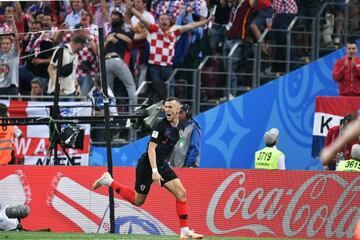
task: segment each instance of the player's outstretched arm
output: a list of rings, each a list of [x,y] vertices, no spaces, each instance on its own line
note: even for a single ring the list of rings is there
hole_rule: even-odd
[[[334,157],[339,150],[344,147],[344,145],[350,142],[360,136],[360,119],[358,119],[348,124],[343,134],[338,138],[330,145],[326,147],[321,151],[320,158],[324,165],[327,165]]]

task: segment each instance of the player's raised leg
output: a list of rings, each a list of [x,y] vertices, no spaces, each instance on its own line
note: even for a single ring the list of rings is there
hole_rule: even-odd
[[[101,177],[94,182],[93,187],[94,190],[102,186],[106,186],[110,187],[116,191],[120,196],[129,202],[136,205],[135,202],[135,191],[127,186],[119,183],[114,180],[113,179],[110,174],[111,173],[105,172]]]
[[[205,237],[201,234],[195,233],[194,231],[189,229],[188,224],[188,219],[187,200],[186,191],[181,182],[180,179],[176,178],[164,184],[164,187],[174,195],[176,199],[176,209],[180,224],[180,239],[183,240],[191,238],[192,239],[202,239]]]

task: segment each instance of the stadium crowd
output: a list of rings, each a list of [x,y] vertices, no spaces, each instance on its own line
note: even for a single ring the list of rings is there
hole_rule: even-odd
[[[72,1],[52,1],[0,2],[0,30],[1,42],[0,65],[0,94],[5,95],[49,95],[53,94],[50,66],[56,62],[54,51],[59,46],[64,46],[77,36],[82,36],[83,42],[71,61],[75,67],[73,75],[61,89],[61,94],[71,96],[78,95],[87,97],[94,87],[93,77],[99,72],[98,28],[103,26],[105,35],[106,53],[115,52],[115,55],[107,54],[106,69],[110,88],[116,97],[124,97],[130,99],[130,104],[136,104],[135,90],[145,80],[153,83],[141,94],[154,100],[163,99],[166,94],[164,83],[171,74],[173,67],[195,68],[206,55],[227,55],[235,44],[241,45],[236,54],[240,60],[235,62],[233,72],[247,72],[252,65],[245,60],[252,55],[251,46],[258,39],[266,28],[275,30],[261,47],[263,55],[270,60],[285,60],[285,48],[270,48],[271,44],[280,45],[286,44],[286,35],[285,31],[295,16],[315,17],[325,0],[198,0],[167,0],[133,0],[132,5],[150,25],[158,21],[161,29],[161,16],[168,15],[171,27],[169,30],[175,32],[179,25],[202,22],[212,15],[211,21],[177,35],[175,49],[157,33],[146,35],[146,27],[123,0],[88,0],[82,1],[74,0]],[[329,7],[328,12],[335,14],[334,38],[330,34],[323,38],[324,44],[339,45],[344,24],[345,0],[332,1],[338,3]],[[359,26],[358,12],[356,8],[351,8],[350,30],[355,31]],[[266,67],[269,72],[285,72],[285,63],[276,61]],[[293,52],[292,58],[299,59],[310,56],[309,49],[304,48]],[[209,79],[209,84],[219,87],[227,85],[222,77],[213,80]],[[309,46],[311,38],[304,36],[293,41],[301,41],[297,45]],[[215,60],[210,62],[214,71],[224,68],[224,63]],[[309,30],[310,20],[301,19],[297,27]],[[244,80],[235,75],[232,78],[232,87],[238,86]],[[182,83],[191,84],[192,79],[181,75],[176,77]],[[189,98],[180,86],[176,91],[180,98]],[[208,98],[217,97],[211,91],[207,91]],[[121,63],[114,60],[117,56],[121,58]],[[328,26],[322,21],[323,29]]]

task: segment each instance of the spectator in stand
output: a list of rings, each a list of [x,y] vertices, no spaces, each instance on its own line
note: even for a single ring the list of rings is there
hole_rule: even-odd
[[[360,145],[358,144],[354,144],[351,149],[351,158],[350,158],[347,160],[341,161],[336,168],[336,171],[358,172],[360,172]]]
[[[356,119],[354,115],[352,114],[348,114],[340,121],[340,125],[337,125],[329,129],[326,137],[324,147],[326,147],[332,144],[336,139],[342,135],[349,123]],[[335,170],[337,163],[338,163],[343,160],[351,158],[350,157],[351,149],[352,145],[356,143],[358,141],[354,141],[347,144],[341,149],[338,152],[336,156],[331,163],[330,163],[324,168],[327,170]]]
[[[93,23],[93,18],[90,12],[86,10],[83,10],[81,14],[81,18],[80,23],[81,24],[83,28],[87,28],[89,32],[92,36],[97,37],[98,35],[98,26]]]
[[[44,84],[41,78],[34,78],[31,82],[31,92],[30,94],[31,98],[29,98],[33,101],[41,101],[44,100],[40,97],[43,96],[44,96],[45,91],[44,90]]]
[[[59,29],[56,25],[56,23],[52,14],[48,13],[44,13],[42,19],[41,23],[42,22],[44,34],[43,39],[47,39],[48,41],[52,42],[52,45],[57,44],[56,39],[59,39],[60,34],[61,36],[61,31],[59,31]],[[52,53],[51,51],[50,58],[51,58]],[[43,49],[46,50],[48,49]]]
[[[98,60],[97,55],[98,57],[97,32],[95,36],[95,31],[91,31],[94,29],[90,23],[91,22],[90,18],[90,14],[84,10],[81,15],[82,16],[81,23],[75,27],[78,31],[74,33],[84,36],[87,40],[87,41],[83,48],[79,51],[78,58],[78,66],[76,71],[76,75],[80,88],[81,96],[86,96],[92,87],[93,83],[92,79],[98,71]]]
[[[287,33],[286,31],[291,22],[297,14],[298,8],[295,0],[272,0],[272,7],[274,11],[274,15],[272,25],[272,29],[275,30],[273,36],[276,45],[286,45],[286,41]],[[275,60],[283,62],[277,62],[272,65],[272,72],[285,72],[286,49],[282,47],[275,49]]]
[[[248,35],[247,27],[246,26],[252,11],[252,5],[254,4],[254,0],[234,0],[234,4],[232,7],[230,16],[229,21],[226,27],[227,31],[226,33],[226,37],[224,45],[223,53],[225,57],[228,56],[232,48],[237,44],[239,44],[239,46],[232,57],[237,58],[242,58],[244,52],[246,47],[246,42]],[[236,89],[238,85],[238,76],[232,73],[231,80],[231,87],[233,90],[232,94],[236,94]],[[239,61],[232,61],[232,72],[238,72]]]
[[[357,55],[358,49],[356,42],[350,40],[347,44],[346,52],[346,56],[336,61],[333,71],[333,79],[338,82],[339,94],[341,96],[360,96],[360,59]]]
[[[180,109],[179,118],[179,128],[181,129],[179,132],[180,137],[178,141],[175,145],[169,161],[173,167],[199,167],[200,165],[201,136],[201,129],[199,124],[196,120],[192,118],[191,107],[187,104],[182,104]]]
[[[109,16],[108,12],[107,1],[105,0],[95,0],[90,3],[90,9],[93,11],[89,11],[92,13],[93,17],[93,23],[98,27],[104,27],[104,23],[109,20],[105,18],[105,15]]]
[[[98,116],[104,116],[104,100],[102,91],[101,80],[101,74],[97,74],[93,77],[94,87],[89,91],[88,96],[92,102],[95,107],[94,109],[93,107],[93,115]],[[116,105],[116,100],[114,94],[110,88],[108,86],[108,94],[110,102],[109,105],[110,116],[117,116],[118,114],[117,108]],[[91,130],[91,140],[94,142],[98,142],[105,141],[105,136],[103,132],[103,129],[93,128]],[[102,127],[105,126],[101,123],[95,123],[91,125],[93,126],[91,127]],[[119,134],[116,130],[112,130],[111,133],[113,138]]]
[[[70,3],[72,3],[68,0],[64,0],[66,1],[53,1],[50,3],[52,8],[52,12],[54,13],[54,21],[58,23],[59,25],[63,23],[67,15],[71,13],[72,10],[71,7]]]
[[[123,19],[116,19],[111,22],[111,32],[107,36],[105,42],[105,49],[106,53],[105,57],[107,80],[110,88],[114,91],[115,79],[120,80],[125,87],[129,98],[129,105],[132,106],[128,109],[131,113],[137,104],[136,86],[132,74],[127,65],[124,61],[124,55],[128,48],[131,44],[134,37],[134,32],[124,32],[124,23]],[[118,95],[116,92],[115,94],[117,97]]]
[[[226,31],[226,26],[229,21],[230,13],[231,9],[230,4],[228,0],[213,0],[211,1],[210,1],[212,6],[216,7],[214,22],[208,32],[209,36],[209,43],[211,47],[213,54],[216,54],[221,53],[222,55],[222,50],[221,51],[218,49],[222,49],[225,40]]]
[[[153,0],[155,1],[151,1],[151,6],[150,10],[157,21],[161,15],[167,15],[172,18],[171,21],[174,22],[178,15],[179,14],[180,14],[182,2],[179,0],[166,1],[164,0]]]
[[[183,33],[177,41],[175,51],[175,55],[173,61],[174,66],[178,67],[177,66],[185,68],[190,68],[194,69],[197,68],[203,58],[207,55],[211,54],[210,46],[207,38],[207,34],[204,34],[206,25],[192,29],[190,32]],[[208,9],[205,1],[200,1],[188,0],[190,1],[185,1],[181,8],[176,20],[175,25],[184,25],[189,24],[193,22],[201,21],[206,19],[208,15]],[[189,76],[183,76],[183,78],[189,80],[193,78]]]
[[[25,32],[25,24],[27,20],[27,17],[22,11],[21,5],[19,1],[14,1],[14,5],[11,4],[6,6],[4,16],[5,23],[9,26],[12,27],[13,21],[14,18],[15,20],[16,28],[18,32],[22,33]],[[18,36],[22,39],[23,34]],[[1,16],[0,18],[1,20]]]
[[[52,40],[54,36],[53,35],[58,32],[58,28],[55,24],[53,17],[50,13],[44,13],[42,19],[43,30],[46,31],[51,31],[46,33],[50,35],[50,36],[47,37]]]
[[[16,33],[13,35],[2,36],[0,39],[1,48],[0,55],[0,95],[18,95],[19,79],[19,49],[20,47],[19,42],[19,38],[15,23],[15,20],[13,16],[11,16],[12,20],[12,31]]]
[[[261,29],[263,29],[267,27],[271,28],[270,24],[272,21],[273,14],[273,10],[271,6],[271,0],[258,0],[256,4],[254,4],[254,9],[255,17],[250,26],[250,28],[253,34],[256,41],[261,37]],[[262,51],[266,54],[268,54],[266,45],[262,43]]]
[[[140,12],[133,8],[132,3],[128,0],[128,7],[132,14],[134,14],[144,25],[149,32],[147,39],[150,45],[150,49],[148,71],[152,86],[153,100],[155,102],[166,98],[166,92],[165,81],[169,78],[172,73],[172,69],[175,45],[177,38],[182,33],[207,24],[212,18],[209,18],[198,22],[194,22],[183,26],[179,26],[175,31],[175,27],[171,29],[171,23],[169,15],[162,15],[159,17],[158,24],[151,24],[144,18]]]
[[[28,33],[24,38],[26,45],[25,49],[22,55],[26,56],[24,65],[21,65],[19,69],[19,77],[22,84],[20,89],[22,94],[26,94],[30,91],[30,87],[31,81],[34,77],[38,77],[42,79],[44,85],[47,86],[49,77],[47,70],[53,52],[52,49],[54,47],[51,36],[51,32],[45,32],[50,30],[48,25],[43,26],[42,22],[35,21],[31,23],[31,28],[32,33]],[[47,22],[47,18],[52,17],[49,15],[44,15],[44,18]]]
[[[146,9],[146,0],[134,0],[134,7],[137,11],[141,13],[144,18],[145,19],[151,24],[155,24],[155,20],[153,15],[148,11]],[[131,25],[134,29],[138,24],[141,24],[140,20],[135,16],[132,16],[131,19]]]
[[[76,70],[78,63],[78,58],[77,53],[83,48],[87,40],[83,35],[78,35],[73,37],[70,43],[60,47],[63,48],[63,56],[62,65],[61,69],[59,82],[60,86],[60,95],[67,96],[75,96],[80,94],[80,88],[76,80]],[[54,94],[58,60],[58,53],[59,47],[54,53],[48,68],[48,72],[50,77],[48,88],[48,94]],[[68,100],[72,100],[70,97]]]
[[[94,110],[94,115],[99,116],[99,115],[103,116],[104,114],[104,104],[103,100],[104,100],[102,91],[101,76],[100,74],[96,74],[92,79],[94,87],[93,85],[92,89],[89,92],[87,96],[91,99],[92,103],[96,106]],[[118,112],[116,106],[116,100],[113,92],[108,86],[108,94],[110,99],[110,103],[109,103],[111,107],[109,109],[111,117],[112,116],[117,116]]]
[[[255,169],[265,169],[274,170],[278,169],[281,170],[285,170],[285,157],[284,153],[278,150],[276,146],[277,146],[278,142],[279,131],[277,128],[273,128],[271,129],[265,133],[264,138],[265,143],[266,147],[260,150],[255,153]]]
[[[80,23],[81,18],[81,14],[84,9],[83,8],[83,2],[80,0],[72,0],[70,4],[71,4],[71,13],[67,15],[65,19],[63,24],[65,27],[66,28],[74,28],[75,26],[76,25]]]
[[[50,2],[44,1],[32,1],[27,3],[29,4],[24,8],[24,12],[25,12],[34,16],[35,15],[39,13],[45,13],[50,7]]]
[[[110,16],[112,12],[115,11],[119,12],[124,16],[126,12],[126,2],[123,0],[110,0],[108,3],[108,13]]]

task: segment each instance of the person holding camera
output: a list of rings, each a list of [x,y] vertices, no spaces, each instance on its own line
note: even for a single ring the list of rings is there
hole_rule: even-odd
[[[201,128],[199,124],[196,120],[192,118],[191,107],[187,104],[182,104],[179,115],[180,124],[180,139],[176,144],[169,160],[171,166],[176,167],[187,167],[191,168],[200,166],[200,160],[201,138]]]
[[[22,219],[28,216],[30,212],[30,210],[29,206],[25,205],[6,205],[2,207],[0,203],[0,232],[3,231],[18,231],[23,230],[23,228],[21,224],[21,219]]]
[[[339,93],[340,96],[360,96],[360,58],[357,56],[358,50],[356,42],[350,40],[347,44],[346,52],[346,56],[336,61],[333,71],[333,78],[337,83],[338,81]]]

